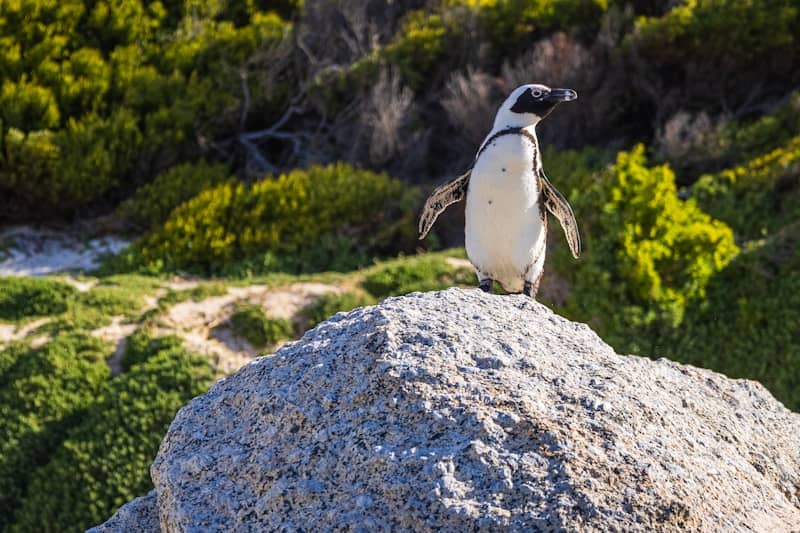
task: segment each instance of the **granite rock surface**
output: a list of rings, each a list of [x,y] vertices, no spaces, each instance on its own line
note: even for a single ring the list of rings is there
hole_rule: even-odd
[[[140,531],[330,531],[777,531],[798,530],[800,523],[800,416],[786,409],[759,384],[668,361],[618,355],[585,325],[571,322],[525,297],[488,295],[476,290],[449,290],[388,299],[379,305],[337,315],[273,355],[257,359],[182,409],[173,421],[150,472],[157,492],[127,505],[98,531],[127,531],[125,519],[142,519]]]

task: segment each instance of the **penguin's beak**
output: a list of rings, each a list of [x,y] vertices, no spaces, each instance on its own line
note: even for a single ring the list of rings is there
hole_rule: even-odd
[[[570,89],[551,89],[549,94],[547,95],[546,100],[555,103],[567,101],[571,101],[577,99],[577,94],[574,90]]]

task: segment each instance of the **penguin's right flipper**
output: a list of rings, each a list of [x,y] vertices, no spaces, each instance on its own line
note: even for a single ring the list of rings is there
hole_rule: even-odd
[[[574,258],[578,258],[581,253],[581,241],[577,223],[572,209],[565,197],[554,187],[542,170],[540,171],[541,182],[543,186],[543,192],[544,203],[546,207],[559,221],[566,236],[569,247]]]
[[[427,199],[420,217],[418,230],[420,240],[425,238],[439,215],[450,205],[464,199],[466,195],[472,168],[460,176],[436,188]]]

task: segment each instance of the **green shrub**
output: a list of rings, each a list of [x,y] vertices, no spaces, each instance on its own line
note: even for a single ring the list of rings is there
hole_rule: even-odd
[[[157,176],[153,182],[137,189],[133,196],[118,207],[117,214],[130,223],[142,228],[148,228],[161,224],[166,221],[170,213],[175,207],[197,195],[202,191],[225,181],[229,175],[225,165],[210,165],[203,162],[176,165],[165,172]]]
[[[380,265],[367,274],[362,283],[362,287],[377,299],[420,291],[441,290],[458,284],[474,284],[476,278],[473,269],[452,266],[443,257],[422,255],[415,257],[403,258]]]
[[[105,316],[110,317],[117,315],[121,315],[133,318],[139,314],[144,306],[144,301],[138,294],[130,292],[128,289],[118,287],[98,285],[85,292],[79,293],[75,298],[75,305],[90,309]]]
[[[105,361],[111,350],[100,339],[85,335],[60,335],[41,348],[34,350],[14,350],[13,356],[17,358],[12,364],[4,363],[5,370],[0,376],[0,529],[6,529],[23,498],[29,493],[28,484],[35,469],[47,463],[71,427],[78,423],[103,387],[110,374]],[[42,495],[55,500],[52,494],[62,494],[57,489]]]
[[[190,300],[196,302],[204,300],[208,298],[225,295],[228,291],[225,285],[218,283],[202,283],[196,287],[189,289],[171,290],[159,299],[159,305],[167,307],[179,303]]]
[[[185,351],[171,340],[163,342],[155,339],[152,344],[158,345],[155,351],[109,383],[95,402],[76,423],[63,442],[53,447],[51,460],[33,472],[27,496],[16,514],[12,531],[82,531],[107,519],[118,507],[152,489],[149,470],[161,440],[177,410],[191,398],[204,392],[212,382],[212,373],[206,360]]]
[[[154,337],[144,329],[139,329],[127,339],[125,350],[123,354],[122,363],[123,370],[126,372],[136,365],[144,364],[146,361],[162,352],[167,352],[171,353],[182,348],[183,345],[181,339],[173,335]]]
[[[0,118],[5,126],[25,131],[31,131],[47,129],[57,127],[60,122],[60,113],[55,96],[51,90],[23,80],[19,83],[15,83],[9,80],[4,80],[0,89]]]
[[[755,158],[740,166],[712,175],[704,175],[693,186],[692,195],[703,208],[712,215],[730,224],[741,240],[755,239],[773,233],[789,222],[800,218],[800,184],[797,179],[800,174],[800,135],[790,140],[786,145],[760,157]]]
[[[339,312],[346,312],[356,308],[374,304],[376,300],[369,296],[354,292],[345,292],[341,293],[327,293],[322,295],[314,302],[303,309],[301,313],[308,321],[308,329],[312,328]]]
[[[691,302],[705,299],[706,286],[715,274],[724,268],[738,252],[730,227],[702,212],[693,200],[683,202],[678,198],[673,174],[667,166],[647,167],[643,147],[639,146],[630,152],[619,153],[615,166],[596,178],[595,185],[574,201],[584,240],[584,258],[563,273],[572,281],[572,293],[566,311],[574,318],[591,323],[605,339],[619,350],[650,353],[650,329],[680,324],[686,306]]]
[[[454,28],[448,28],[441,15],[435,14],[430,15],[420,10],[411,12],[406,16],[401,29],[391,42],[385,48],[383,55],[388,62],[398,68],[404,80],[412,87],[418,88],[438,63],[446,48],[446,41],[448,34]]]
[[[237,308],[230,318],[231,329],[235,335],[245,339],[254,347],[259,349],[276,344],[277,342],[291,338],[293,334],[293,327],[291,321],[281,318],[273,318],[267,317],[262,307],[258,305],[245,305]]]
[[[28,317],[49,315],[62,313],[66,311],[71,301],[75,299],[78,292],[75,288],[67,284],[46,278],[16,277],[0,277],[0,320],[7,320],[16,321]]]
[[[287,99],[287,91],[258,57],[263,51],[283,41],[291,26],[270,9],[294,13],[296,2],[255,3],[241,1],[204,5],[194,2],[157,3],[134,0],[107,2],[28,0],[24,2],[4,2],[0,20],[0,188],[12,197],[22,218],[36,218],[40,212],[67,215],[88,204],[108,204],[178,161],[196,160],[203,150],[198,139],[214,139],[242,127],[240,112],[244,99],[241,74],[245,75],[250,95],[251,116],[269,121]]]
[[[136,148],[141,140],[141,135],[135,123],[135,116],[126,110],[122,110],[106,118],[93,115],[88,115],[80,121],[70,120],[63,129],[34,131],[27,134],[12,128],[4,134],[4,151],[0,156],[0,186],[12,191],[39,210],[43,206],[62,211],[73,208],[96,199],[118,183],[118,177],[129,172],[135,159]]]
[[[795,136],[800,135],[800,93],[794,93],[787,103],[770,113],[749,122],[737,121],[732,122],[724,127],[717,141],[716,146],[706,147],[712,152],[723,152],[726,161],[737,163],[743,162],[784,146]]]
[[[349,242],[350,249],[340,251],[352,254],[381,254],[388,250],[409,248],[415,240],[414,224],[417,190],[406,188],[403,184],[384,175],[356,169],[343,163],[324,167],[314,166],[251,185],[227,183],[205,191],[173,211],[166,223],[150,235],[131,246],[128,252],[113,261],[122,268],[139,267],[168,270],[182,269],[204,272],[219,272],[229,265],[270,252],[282,256],[303,257],[303,250],[319,239],[329,238],[340,239],[339,243]]]
[[[713,61],[733,61],[742,66],[751,66],[761,61],[769,62],[775,55],[794,53],[795,40],[800,24],[800,9],[793,0],[769,0],[758,2],[747,0],[687,0],[661,17],[643,17],[637,20],[635,38],[644,53],[661,61],[672,63],[683,63],[700,56]]]
[[[280,272],[295,274],[320,272],[325,271],[348,272],[365,266],[371,263],[371,259],[365,249],[359,246],[358,242],[352,237],[327,234],[322,236],[290,255],[279,255],[272,252],[268,252],[251,257],[222,268],[220,274],[225,277],[246,278]]]
[[[800,410],[800,223],[795,222],[749,250],[742,253],[712,279],[707,288],[707,300],[694,302],[687,310],[685,318],[680,327],[665,332],[657,342],[652,354],[719,371],[732,377],[758,380],[789,408],[796,411]]]
[[[535,32],[562,30],[569,30],[576,26],[588,35],[593,37],[603,14],[608,8],[608,0],[448,0],[450,5],[467,7],[477,15],[481,28],[488,36],[491,43],[499,50],[507,50]]]

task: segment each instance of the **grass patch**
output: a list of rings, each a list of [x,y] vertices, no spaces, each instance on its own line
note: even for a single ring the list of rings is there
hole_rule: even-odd
[[[268,317],[259,305],[246,305],[237,308],[230,319],[231,328],[235,335],[245,339],[254,347],[260,349],[274,344],[282,340],[291,338],[293,334],[293,325],[288,319]]]
[[[339,312],[344,312],[349,311],[355,308],[374,304],[375,300],[373,297],[359,293],[353,292],[346,292],[342,293],[330,293],[322,295],[313,303],[301,310],[301,315],[307,319],[309,329],[314,327]]]
[[[71,427],[50,442],[47,448],[49,459],[37,463],[35,468],[26,471],[27,492],[14,513],[13,531],[81,531],[108,518],[122,504],[152,489],[149,467],[165,432],[178,409],[193,397],[204,392],[212,382],[212,372],[205,359],[184,349],[174,338],[154,339],[141,335],[138,340],[141,349],[125,373],[105,383],[95,393],[88,387],[82,393],[93,401],[82,410],[81,415],[69,421]]]
[[[111,375],[105,361],[110,351],[104,342],[89,335],[68,334],[59,336],[41,348],[31,350],[19,345],[12,350],[4,350],[0,383],[0,530],[5,530],[28,491],[28,484],[36,467],[48,463],[55,449],[67,434],[68,430],[82,419],[86,408],[92,403]]]
[[[65,312],[78,293],[77,289],[67,284],[55,280],[44,278],[18,277],[1,277],[0,282],[0,320],[17,321],[30,317],[53,315]]]
[[[401,258],[381,264],[368,271],[363,279],[361,286],[374,297],[380,299],[390,296],[403,295],[411,292],[440,290],[459,285],[475,285],[475,275],[471,268],[456,267],[446,261],[445,256],[428,254],[412,257]]]
[[[216,283],[205,283],[191,289],[175,290],[171,290],[159,299],[159,307],[164,306],[165,308],[186,301],[193,301],[198,302],[212,297],[223,296],[227,293],[227,288],[224,284]]]

